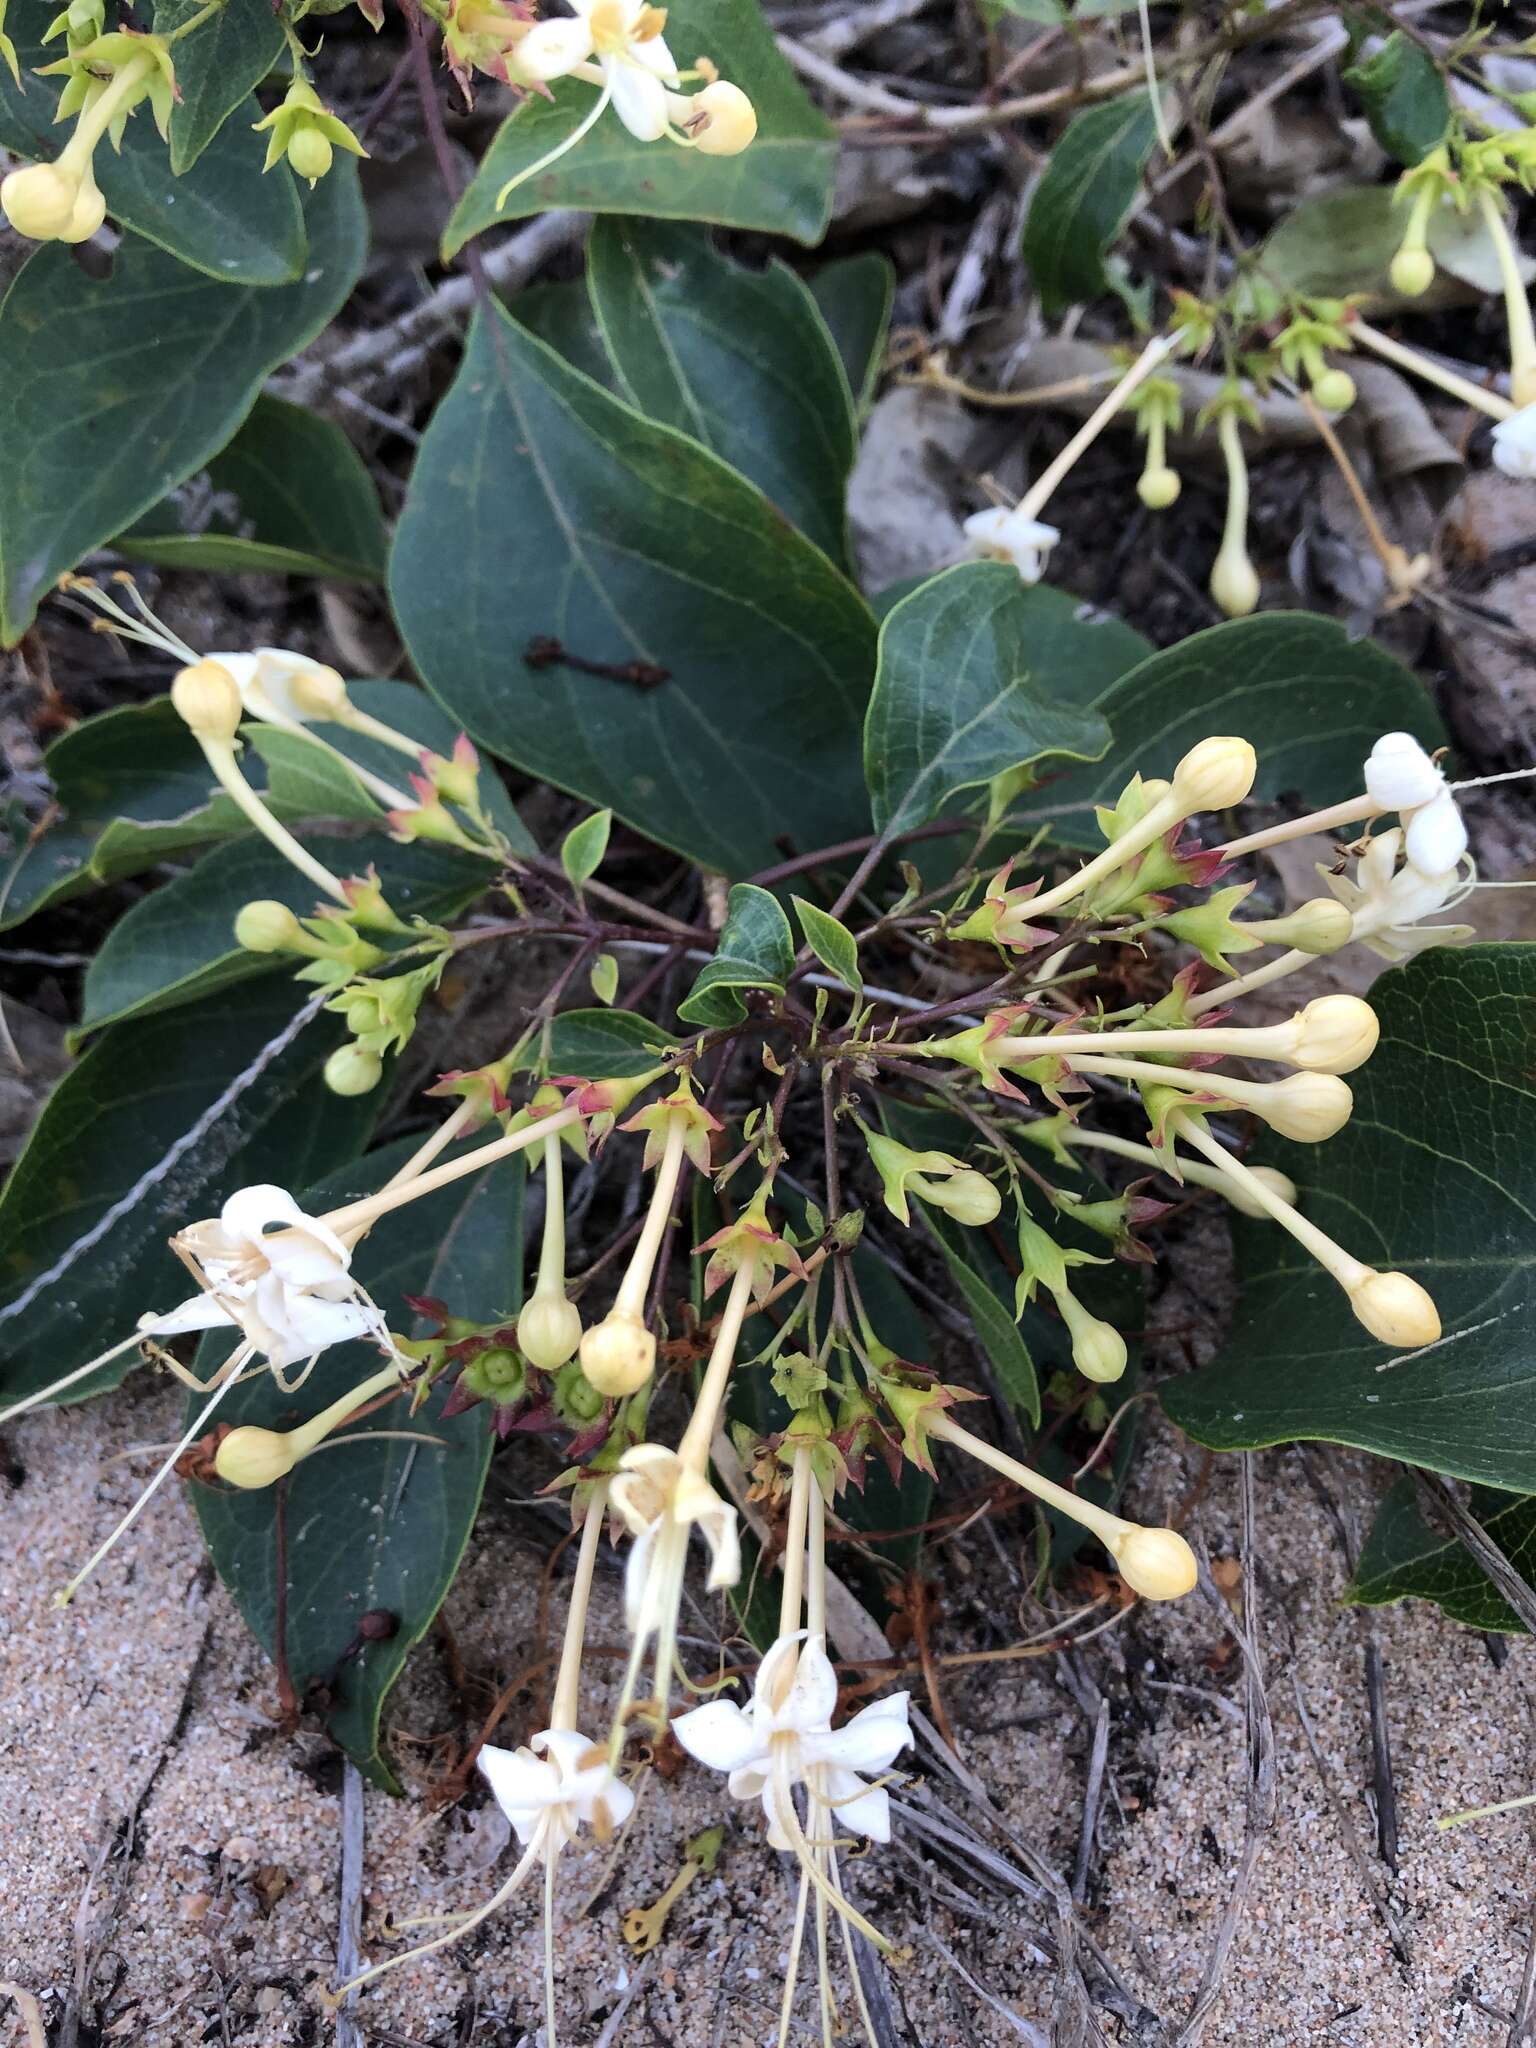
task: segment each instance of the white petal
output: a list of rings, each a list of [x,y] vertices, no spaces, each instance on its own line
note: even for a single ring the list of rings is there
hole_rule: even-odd
[[[1467,832],[1453,793],[1443,786],[1440,794],[1412,814],[1405,825],[1405,849],[1410,865],[1422,874],[1439,876],[1453,870],[1467,849]]]
[[[1365,791],[1383,810],[1404,811],[1429,802],[1445,787],[1442,774],[1413,735],[1397,732],[1383,735],[1374,746],[1364,766]]]
[[[666,83],[676,87],[678,83],[678,68],[664,38],[659,35],[648,39],[630,43],[628,53],[634,60]]]
[[[674,1718],[670,1726],[678,1741],[688,1753],[709,1768],[724,1773],[740,1770],[760,1752],[760,1738],[751,1718],[735,1702],[716,1700]]]
[[[849,1773],[834,1771],[827,1775],[826,1795],[832,1802],[829,1812],[835,1830],[850,1829],[882,1844],[890,1840],[889,1794],[882,1788],[862,1788],[860,1780]]]
[[[486,1744],[478,1755],[477,1766],[486,1778],[498,1804],[524,1840],[543,1811],[560,1795],[557,1768],[535,1756],[530,1749],[508,1750]]]
[[[591,56],[593,48],[592,34],[585,20],[573,17],[552,19],[536,23],[515,46],[512,58],[513,67],[519,74],[532,80],[547,81],[564,76]]]
[[[137,1327],[148,1335],[172,1335],[232,1325],[236,1319],[208,1294],[199,1294],[162,1315],[147,1315],[140,1318]]]
[[[612,104],[624,126],[640,141],[655,141],[665,134],[667,126],[666,92],[660,78],[644,66],[621,58],[605,60],[604,70],[612,88]]]
[[[911,1739],[908,1723],[909,1696],[903,1692],[868,1705],[839,1731],[806,1739],[807,1755],[845,1770],[866,1772],[887,1770]]]
[[[232,1236],[258,1246],[268,1230],[288,1227],[308,1221],[291,1192],[271,1184],[254,1184],[236,1191],[224,1202],[220,1218],[223,1228]]]
[[[732,1799],[747,1800],[762,1797],[771,1777],[771,1771],[766,1761],[753,1761],[730,1773],[728,1780],[728,1790]]]
[[[249,652],[230,653],[216,652],[206,657],[227,671],[235,682],[240,693],[243,707],[252,715],[257,715],[260,708],[264,708],[262,692],[257,681],[258,656]]]
[[[1493,460],[1500,470],[1512,476],[1528,480],[1536,477],[1536,405],[1528,405],[1496,424],[1493,430]]]
[[[799,1733],[829,1731],[838,1696],[838,1684],[835,1671],[826,1653],[824,1638],[817,1636],[807,1640],[800,1652],[786,1709],[789,1720]]]
[[[660,1534],[661,1522],[659,1517],[635,1536],[626,1562],[624,1594],[626,1626],[635,1634],[641,1625],[645,1593],[651,1562]]]

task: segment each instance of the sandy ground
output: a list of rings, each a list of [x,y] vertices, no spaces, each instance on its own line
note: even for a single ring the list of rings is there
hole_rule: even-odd
[[[37,1993],[52,2024],[94,1950],[81,2042],[315,2044],[333,2036],[314,1991],[335,1964],[340,1841],[336,1766],[315,1734],[283,1739],[271,1727],[272,1675],[206,1568],[191,1511],[170,1496],[68,1613],[50,1595],[121,1510],[146,1459],[105,1461],[167,1434],[175,1406],[163,1390],[17,1424],[0,1556],[0,1974]],[[1521,1792],[1532,1780],[1528,1690],[1536,1667],[1523,1641],[1499,1665],[1483,1640],[1416,1608],[1378,1616],[1402,1846],[1395,1880],[1376,1856],[1360,1615],[1337,1605],[1344,1574],[1336,1534],[1293,1452],[1259,1463],[1260,1629],[1278,1749],[1277,1810],[1203,2037],[1207,2043],[1504,2043],[1533,1909],[1531,1839],[1520,1815],[1439,1833],[1437,1815]],[[1079,1659],[1111,1707],[1108,1778],[1082,1918],[1149,2013],[1141,2026],[1100,2012],[1107,2040],[1173,2041],[1201,1978],[1243,1843],[1246,1768],[1239,1664],[1218,1614],[1197,1599],[1176,1612],[1136,1610]],[[564,1919],[558,1945],[563,2040],[738,2048],[773,2039],[791,1905],[791,1886],[748,1809],[736,1809],[719,1866],[684,1892],[629,2004],[613,2017],[637,1970],[618,1932],[624,1913],[653,1903],[678,1870],[685,1841],[723,1813],[717,1782],[690,1765],[668,1783],[653,1777],[615,1870],[592,1848],[562,1865]],[[1052,1975],[1028,1938],[1046,1925],[990,1892],[982,1870],[939,1869],[895,1847],[855,1866],[854,1894],[912,1953],[894,1981],[898,2033],[916,2043],[1050,2041]],[[956,1672],[944,1696],[962,1751],[1014,1830],[1070,1874],[1077,1851],[1091,1728],[1054,1658]],[[362,2040],[384,2044],[511,2044],[540,2037],[537,1906],[521,1899],[481,1935],[366,1995]],[[396,1919],[476,1902],[506,1867],[495,1809],[442,1813],[369,1791],[366,1802],[366,1941]],[[469,1668],[512,1670],[531,1639],[544,1540],[524,1509],[493,1507],[447,1613]],[[973,1535],[934,1554],[950,1643],[1019,1639],[1031,1631],[996,1545]],[[458,1727],[439,1648],[421,1649],[394,1704],[395,1749],[418,1795],[438,1738]],[[1197,1521],[1221,1575],[1238,1548],[1236,1461],[1218,1461],[1207,1476]],[[1162,1513],[1198,1476],[1195,1455],[1160,1439],[1138,1473],[1142,1507]],[[1334,1461],[1328,1482],[1358,1509],[1381,1479],[1363,1460]],[[601,1579],[593,1640],[618,1640],[614,1572]],[[937,1953],[935,1935],[1001,2007],[993,2009]],[[1408,1960],[1396,1956],[1371,1887],[1396,1916]],[[1311,1757],[1298,1720],[1299,1688],[1328,1780]],[[819,2035],[806,1985],[795,2038]]]

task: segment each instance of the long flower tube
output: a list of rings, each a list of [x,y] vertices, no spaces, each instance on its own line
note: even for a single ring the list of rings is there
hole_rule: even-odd
[[[1519,257],[1505,220],[1503,208],[1495,191],[1485,185],[1478,188],[1477,201],[1498,263],[1505,305],[1510,355],[1510,388],[1516,410],[1536,401],[1536,331],[1526,287],[1520,271]]]
[[[1405,346],[1356,315],[1351,315],[1349,325],[1352,339],[1363,343],[1396,367],[1435,385],[1449,395],[1499,421],[1507,419],[1519,408],[1499,393],[1484,389],[1419,352]]]
[[[576,1353],[583,1332],[580,1312],[566,1295],[565,1258],[566,1244],[564,1194],[563,1136],[547,1134],[544,1144],[545,1204],[539,1264],[535,1287],[519,1314],[517,1325],[518,1346],[530,1363],[544,1372],[555,1372]]]
[[[924,1418],[928,1435],[951,1443],[1087,1529],[1109,1550],[1125,1583],[1143,1598],[1160,1601],[1180,1598],[1191,1590],[1199,1577],[1195,1558],[1186,1540],[1173,1529],[1149,1527],[1130,1522],[1073,1494],[953,1422],[942,1409]]]
[[[1146,344],[1139,356],[1032,486],[1026,490],[1016,509],[1021,520],[1036,520],[1055,489],[1141,384],[1156,372],[1177,344],[1177,336],[1159,336]]]
[[[387,1212],[535,1144],[582,1121],[580,1110],[566,1108],[458,1158],[425,1172],[404,1183],[389,1182],[380,1190],[326,1213],[322,1221],[339,1236],[359,1235]]]
[[[1375,1339],[1397,1347],[1416,1347],[1436,1342],[1442,1331],[1437,1307],[1422,1285],[1402,1272],[1376,1270],[1346,1251],[1241,1162],[1233,1157],[1198,1121],[1176,1111],[1168,1118],[1168,1133],[1203,1153],[1209,1162],[1302,1245],[1345,1292],[1354,1315]]]
[[[1038,1036],[998,1038],[989,1049],[996,1064],[1028,1063],[1045,1056],[1151,1051],[1170,1054],[1244,1057],[1289,1064],[1305,1070],[1338,1074],[1350,1072],[1364,1063],[1375,1049],[1380,1030],[1373,1010],[1360,997],[1338,994],[1315,999],[1287,1021],[1265,1026],[1219,1026],[1187,1029],[1111,1028],[1097,1032],[1049,1032]]]
[[[1076,1149],[1098,1150],[1142,1164],[1159,1172],[1166,1171],[1166,1160],[1148,1146],[1116,1134],[1073,1125],[1058,1132],[1059,1141]],[[1271,1212],[1243,1186],[1216,1168],[1197,1161],[1180,1161],[1180,1172],[1184,1182],[1224,1195],[1241,1213],[1257,1219],[1268,1216]],[[1284,1201],[1293,1203],[1297,1192],[1294,1181],[1276,1168],[1262,1167],[1248,1170]]]
[[[1353,1105],[1352,1093],[1342,1078],[1319,1072],[1298,1072],[1274,1082],[1251,1082],[1218,1073],[1112,1057],[1078,1056],[1070,1062],[1073,1071],[1127,1080],[1140,1084],[1181,1089],[1212,1097],[1217,1104],[1251,1110],[1280,1135],[1302,1143],[1319,1143],[1335,1135],[1349,1119]]]
[[[398,1366],[392,1362],[344,1393],[308,1421],[283,1432],[247,1424],[232,1430],[217,1447],[213,1464],[220,1478],[240,1489],[262,1489],[287,1476],[299,1462],[313,1453],[330,1435],[376,1395],[403,1384]]]
[[[645,1323],[648,1288],[666,1231],[686,1152],[688,1129],[684,1113],[673,1114],[666,1129],[653,1192],[644,1222],[613,1304],[603,1320],[587,1329],[579,1340],[581,1364],[589,1381],[604,1395],[620,1398],[636,1391],[652,1376],[657,1342]]]

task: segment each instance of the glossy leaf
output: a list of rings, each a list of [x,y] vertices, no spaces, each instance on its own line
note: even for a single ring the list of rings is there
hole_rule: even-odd
[[[178,100],[170,115],[170,168],[180,176],[197,160],[229,117],[246,108],[246,120],[259,119],[259,110],[248,96],[273,68],[284,49],[282,16],[267,0],[226,0],[212,17],[176,44],[175,59]],[[156,0],[153,20],[156,34],[171,34],[198,12],[204,0]]]
[[[1203,737],[1226,733],[1248,738],[1258,750],[1257,801],[1296,792],[1313,808],[1362,792],[1363,760],[1382,733],[1406,729],[1432,749],[1446,738],[1428,696],[1409,669],[1368,641],[1354,639],[1334,620],[1306,613],[1268,613],[1215,626],[1145,659],[1118,678],[1096,687],[1085,677],[1063,679],[1062,690],[1106,719],[1114,736],[1110,748],[1092,767],[1053,779],[1048,792],[1052,836],[1065,845],[1098,848],[1091,807],[1113,801],[1134,773],[1166,778],[1182,754]]]
[[[1352,1604],[1382,1606],[1410,1598],[1430,1600],[1454,1620],[1484,1631],[1524,1633],[1525,1629],[1473,1556],[1461,1543],[1436,1534],[1421,1517],[1414,1479],[1407,1475],[1394,1483],[1380,1505],[1344,1598]],[[1536,1571],[1536,1499],[1475,1488],[1471,1504],[1473,1514],[1519,1574],[1529,1580]]]
[[[111,218],[195,269],[226,283],[273,287],[299,279],[305,268],[306,234],[297,185],[285,164],[262,177],[263,140],[249,131],[261,109],[242,87],[240,115],[207,141],[196,164],[180,177],[146,107],[128,120],[120,155],[105,144],[95,154],[95,171]],[[0,62],[0,146],[28,159],[52,160],[67,139],[68,127],[53,125],[61,79],[36,77],[36,68],[57,58],[64,46],[62,39],[43,47],[42,35],[59,10],[51,0],[10,0],[5,25],[17,48],[22,83],[18,84]],[[190,134],[211,111],[215,100],[200,92]],[[231,0],[226,14],[247,7],[265,13],[265,0]],[[214,95],[222,91],[223,80],[209,83]]]
[[[633,1078],[650,1070],[678,1040],[649,1019],[628,1011],[607,1009],[577,1009],[558,1013],[552,1022],[549,1038],[548,1069],[553,1076],[595,1080]],[[531,1045],[526,1063],[531,1065],[538,1049]]]
[[[307,210],[312,242],[303,280],[263,290],[206,281],[161,252],[127,238],[119,248],[110,277],[91,278],[68,247],[48,244],[32,256],[0,304],[0,639],[14,645],[54,579],[123,528],[223,448],[250,409],[267,374],[320,331],[348,294],[363,262],[365,230],[355,173],[348,163],[321,182]]]
[[[434,1391],[413,1416],[402,1399],[345,1429],[291,1474],[283,1490],[286,1566],[285,1652],[294,1690],[317,1703],[331,1735],[376,1784],[396,1788],[379,1740],[380,1710],[412,1647],[425,1633],[452,1581],[475,1519],[493,1438],[484,1406],[443,1418],[444,1389]],[[401,1335],[422,1331],[403,1305],[407,1294],[445,1298],[456,1313],[484,1322],[515,1313],[521,1298],[524,1166],[514,1157],[383,1217],[358,1249],[353,1269]],[[276,1642],[276,1492],[193,1484],[192,1497],[216,1568],[269,1657]],[[287,1427],[315,1413],[378,1368],[378,1351],[357,1343],[326,1352],[299,1396],[284,1395],[269,1374],[259,1374],[234,1390],[219,1412],[232,1423]],[[310,1192],[304,1206],[321,1210],[379,1186],[418,1142],[412,1139],[372,1156]],[[357,1645],[363,1615],[389,1615],[396,1625],[389,1639]],[[205,1339],[198,1362],[210,1367],[228,1352],[228,1339]]]
[[[873,662],[873,621],[858,594],[810,543],[789,529],[760,493],[688,438],[645,420],[574,371],[526,331],[501,314],[477,317],[463,364],[423,441],[390,567],[395,610],[420,675],[476,739],[526,770],[614,812],[651,838],[725,872],[746,873],[780,858],[781,835],[809,849],[859,831],[866,811],[858,781],[857,732]],[[528,668],[523,651],[547,635],[587,662],[656,665],[667,679],[651,687],[562,665]],[[517,535],[518,574],[506,574],[506,536]]]
[[[1321,1147],[1266,1146],[1263,1154],[1296,1179],[1304,1214],[1373,1266],[1406,1271],[1431,1290],[1443,1324],[1442,1342],[1402,1355],[1374,1341],[1353,1318],[1339,1289],[1288,1236],[1271,1226],[1242,1224],[1238,1233],[1242,1300],[1228,1341],[1213,1365],[1163,1388],[1164,1407],[1198,1441],[1229,1450],[1311,1437],[1338,1441],[1494,1486],[1536,1493],[1536,1380],[1529,1336],[1536,1295],[1531,1222],[1536,1205],[1536,945],[1497,944],[1434,950],[1379,979],[1371,989],[1382,1037],[1372,1061],[1350,1077],[1355,1113],[1340,1134]]]
[[[307,409],[263,394],[231,442],[207,464],[207,489],[215,494],[215,518],[188,531],[184,503],[174,496],[149,509],[113,546],[125,556],[164,567],[201,569],[219,573],[301,574],[361,581],[382,582],[388,539],[377,493],[366,466],[339,425]]]
[[[1432,55],[1395,28],[1370,55],[1343,73],[1344,80],[1360,95],[1373,136],[1390,155],[1404,165],[1415,165],[1444,140],[1452,115],[1445,80]]]
[[[1025,225],[1022,252],[1048,317],[1099,295],[1109,287],[1104,260],[1134,202],[1144,168],[1158,136],[1154,107],[1147,93],[1139,92],[1078,112],[1055,147],[1033,195]]]
[[[858,996],[862,991],[857,942],[846,926],[819,907],[795,895],[792,901],[808,946],[825,967]]]
[[[192,868],[141,899],[110,929],[86,972],[79,1032],[88,1032],[130,1016],[187,1003],[232,984],[275,973],[291,977],[304,962],[290,955],[254,954],[234,943],[233,928],[237,913],[248,901],[270,899],[284,902],[299,915],[312,915],[322,898],[315,885],[263,839],[254,836],[213,850]],[[452,848],[424,843],[402,846],[378,835],[356,840],[310,839],[308,848],[343,877],[377,866],[388,902],[403,917],[450,918],[486,890],[496,872],[490,863]],[[294,1004],[310,991],[297,990]]]
[[[943,812],[959,794],[1048,755],[1099,756],[1109,744],[1109,728],[1091,709],[1078,708],[1095,686],[1101,693],[1136,660],[1145,642],[1116,621],[1093,617],[1065,594],[1039,585],[1027,588],[1007,564],[980,562],[959,565],[919,587],[889,611],[880,629],[878,671],[865,726],[865,771],[877,829],[891,835],[916,828]]]
[[[522,289],[505,302],[510,315],[573,367],[616,396],[623,396],[584,278],[577,278],[533,285]]]
[[[499,213],[496,198],[507,181],[557,147],[591,110],[598,88],[571,79],[555,83],[550,100],[531,95],[502,127],[447,226],[443,253],[450,258],[472,237],[504,221],[554,208],[706,221],[787,236],[810,246],[820,241],[830,217],[837,140],[831,124],[812,105],[780,53],[757,0],[676,0],[667,10],[667,41],[679,64],[689,64],[701,51],[750,96],[758,117],[758,136],[746,152],[734,157],[709,157],[667,141],[641,142],[628,133],[610,107],[583,141],[539,175],[512,190]]]
[[[578,891],[598,870],[606,853],[612,822],[612,812],[601,809],[582,821],[568,833],[561,847],[561,863],[567,878]]]
[[[249,1082],[188,1150],[172,1150],[295,1017],[295,991],[284,983],[227,992],[188,1009],[119,1026],[92,1047],[55,1088],[0,1198],[0,1273],[6,1296],[0,1311],[0,1405],[44,1388],[130,1332],[139,1313],[165,1310],[187,1297],[187,1273],[165,1244],[172,1231],[216,1211],[227,1195],[242,1185],[271,1181],[295,1187],[351,1158],[365,1140],[375,1111],[365,1098],[338,1098],[321,1085],[320,1068],[341,1037],[337,1019],[312,1021]],[[117,1384],[136,1362],[130,1351],[67,1393],[72,1402]],[[43,1276],[143,1182],[125,1210],[54,1279]]]
[[[895,268],[887,257],[873,250],[823,264],[809,280],[810,290],[838,349],[858,415],[862,415],[873,400],[882,365],[895,286]]]
[[[752,272],[718,255],[705,228],[634,218],[612,218],[595,222],[588,250],[587,284],[623,392],[645,416],[690,435],[759,486],[781,512],[835,561],[846,557],[846,486],[857,448],[848,382],[830,333],[805,285],[783,264]]]
[[[746,883],[732,887],[716,957],[702,968],[688,996],[678,1006],[678,1015],[686,1022],[709,1029],[741,1022],[747,1014],[737,992],[758,989],[781,991],[794,963],[795,949],[789,923],[777,899],[766,890]]]

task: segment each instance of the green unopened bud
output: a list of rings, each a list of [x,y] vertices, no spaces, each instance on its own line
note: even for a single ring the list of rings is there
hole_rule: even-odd
[[[582,1318],[576,1306],[559,1290],[544,1291],[537,1288],[524,1305],[517,1322],[518,1344],[530,1363],[541,1370],[552,1373],[566,1365],[576,1352],[582,1337]]]
[[[245,949],[258,953],[308,950],[307,937],[297,916],[289,907],[275,900],[263,899],[247,903],[236,916],[234,934],[237,944]]]
[[[356,1045],[346,1045],[336,1049],[325,1062],[324,1073],[325,1084],[335,1093],[342,1096],[358,1096],[372,1091],[382,1077],[383,1065],[379,1055]]]
[[[1427,247],[1405,247],[1398,250],[1391,263],[1389,275],[1393,289],[1403,297],[1418,297],[1428,290],[1435,276],[1436,264]]]
[[[325,134],[314,128],[298,128],[287,145],[287,158],[295,174],[313,184],[328,173],[333,161],[333,145]]]
[[[1312,395],[1317,404],[1326,411],[1340,413],[1349,409],[1355,401],[1357,393],[1353,379],[1341,369],[1335,368],[1326,371],[1314,380],[1311,387]]]
[[[1128,1361],[1128,1350],[1124,1339],[1112,1326],[1090,1313],[1071,1295],[1064,1292],[1056,1297],[1071,1334],[1073,1363],[1084,1377],[1097,1383],[1111,1383],[1123,1377]]]
[[[1148,509],[1156,511],[1166,509],[1176,502],[1181,492],[1181,479],[1177,471],[1168,465],[1153,466],[1149,465],[1142,473],[1138,481],[1137,490],[1140,500]]]
[[[1001,1199],[998,1189],[982,1174],[974,1169],[964,1169],[945,1179],[936,1181],[919,1175],[910,1182],[912,1191],[924,1201],[940,1208],[967,1227],[985,1226],[995,1220],[1000,1211]]]
[[[289,1434],[253,1426],[244,1426],[232,1430],[217,1447],[214,1464],[218,1476],[229,1484],[246,1490],[256,1490],[271,1486],[291,1472],[298,1460]]]

